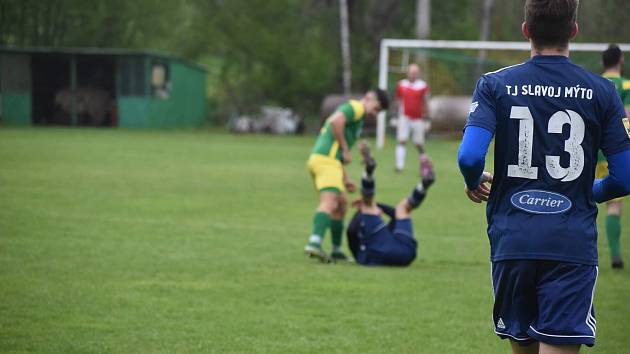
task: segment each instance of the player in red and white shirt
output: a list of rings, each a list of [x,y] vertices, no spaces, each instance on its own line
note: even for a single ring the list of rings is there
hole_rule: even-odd
[[[405,162],[406,148],[406,143],[411,132],[412,140],[416,147],[420,155],[420,169],[430,169],[430,160],[424,150],[425,135],[430,127],[430,123],[428,117],[428,102],[429,88],[426,82],[420,79],[420,67],[416,64],[409,64],[407,72],[407,78],[398,82],[396,90],[396,95],[399,105],[399,114],[397,124],[397,136],[398,144],[396,148],[396,171],[399,172],[403,170]]]

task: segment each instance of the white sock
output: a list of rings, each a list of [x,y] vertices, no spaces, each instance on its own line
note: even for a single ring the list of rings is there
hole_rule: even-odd
[[[405,159],[406,149],[405,145],[397,144],[396,149],[396,168],[400,170],[404,169]]]
[[[311,243],[320,245],[322,241],[322,237],[318,235],[311,235],[308,242]]]
[[[341,246],[333,245],[332,250],[334,252],[341,252],[342,250]]]

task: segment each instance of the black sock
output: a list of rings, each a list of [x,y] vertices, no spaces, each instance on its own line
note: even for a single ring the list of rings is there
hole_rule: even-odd
[[[426,190],[434,183],[435,179],[434,175],[432,174],[430,174],[430,175],[423,179],[422,182],[421,182],[425,190]]]
[[[366,197],[370,197],[374,196],[375,190],[375,182],[371,175],[364,173],[361,180],[361,191],[362,195]]]
[[[365,173],[366,173],[368,177],[372,177],[372,175],[376,167],[376,163],[374,159],[370,157],[365,163]]]
[[[415,186],[410,195],[407,199],[407,201],[412,208],[413,209],[417,208],[422,202],[426,196],[426,192],[422,183],[420,182]]]

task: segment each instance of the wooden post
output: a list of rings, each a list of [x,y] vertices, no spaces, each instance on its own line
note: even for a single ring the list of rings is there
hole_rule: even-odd
[[[420,39],[425,39],[429,37],[430,33],[431,6],[430,0],[417,0],[416,7],[416,37]]]
[[[428,39],[430,35],[431,23],[431,0],[416,0],[416,37],[419,39]],[[420,66],[422,71],[421,78],[428,82],[429,82],[430,68],[428,68],[429,60],[428,62],[428,57],[425,52],[415,53],[415,62]],[[404,72],[406,73],[408,67],[404,67]]]
[[[340,28],[342,56],[343,74],[342,78],[343,80],[343,89],[345,95],[351,95],[351,64],[350,51],[349,34],[348,13],[347,0],[339,0],[340,8]]]
[[[480,41],[488,41],[490,36],[491,22],[492,9],[494,5],[494,0],[484,0],[482,18],[480,32]],[[487,57],[487,52],[485,49],[481,49],[478,54],[476,72],[476,76],[479,77],[482,75],[484,67],[484,63]]]

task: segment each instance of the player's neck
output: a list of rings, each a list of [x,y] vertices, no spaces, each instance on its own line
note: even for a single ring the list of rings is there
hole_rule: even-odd
[[[603,75],[612,76],[621,76],[621,71],[617,68],[609,68],[604,71]]]
[[[536,55],[549,56],[562,56],[569,57],[569,52],[568,47],[566,48],[536,48],[532,46],[531,53],[531,57],[538,56]]]

